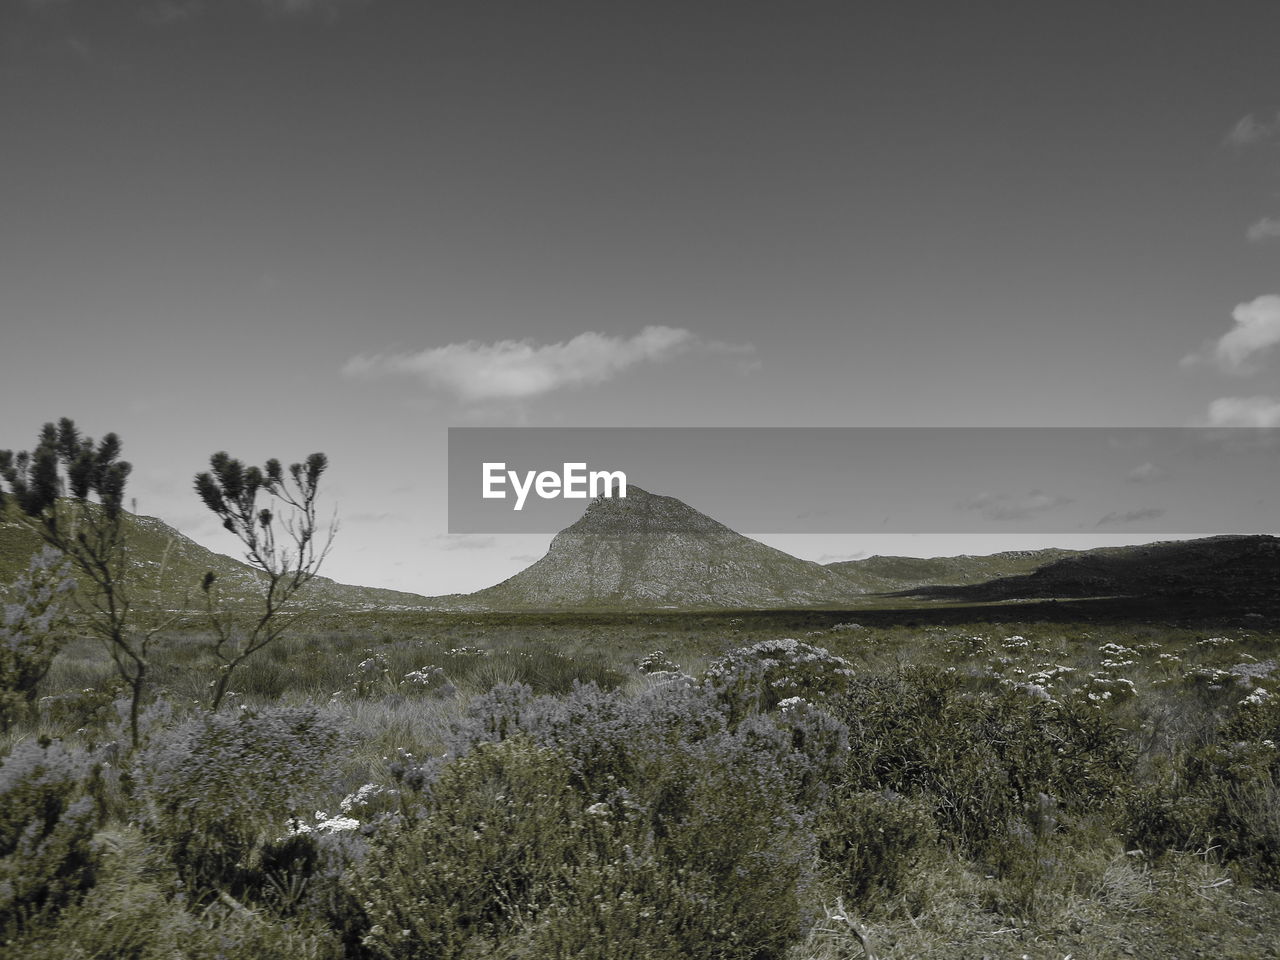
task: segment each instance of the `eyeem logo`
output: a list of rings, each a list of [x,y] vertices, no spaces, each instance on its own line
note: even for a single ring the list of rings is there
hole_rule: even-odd
[[[540,471],[526,471],[523,477],[515,470],[508,470],[506,462],[484,462],[482,470],[483,486],[482,496],[486,499],[507,499],[506,486],[508,479],[515,494],[514,510],[521,511],[530,491],[534,490],[541,499],[586,499],[590,497],[615,497],[613,490],[617,485],[616,497],[626,498],[626,477],[623,471],[587,471],[586,462],[564,462],[561,474],[548,470]]]

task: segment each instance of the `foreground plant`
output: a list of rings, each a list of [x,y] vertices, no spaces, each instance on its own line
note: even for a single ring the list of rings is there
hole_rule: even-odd
[[[13,586],[16,600],[0,609],[0,732],[7,730],[20,716],[29,711],[37,691],[37,686],[47,673],[56,654],[69,635],[70,624],[66,596],[75,586],[70,576],[70,562],[51,549],[47,548],[32,559],[27,571]]]
[[[207,572],[202,583],[208,616],[215,633],[213,652],[221,664],[209,707],[216,711],[226,695],[233,671],[249,657],[278,639],[296,618],[283,615],[301,590],[316,576],[336,534],[336,523],[330,524],[326,535],[319,528],[316,505],[319,481],[328,463],[324,453],[312,453],[305,462],[290,465],[287,479],[278,460],[270,459],[263,468],[248,466],[221,451],[210,458],[211,471],[195,476],[195,488],[204,503],[222,522],[223,527],[241,540],[247,561],[264,575],[263,608],[246,630],[239,627],[214,588],[215,574]]]
[[[150,645],[164,623],[141,624],[133,615],[126,578],[128,572],[126,518],[122,503],[131,464],[119,459],[121,444],[116,433],[109,433],[98,443],[81,435],[73,420],[63,417],[57,424],[45,423],[33,452],[0,450],[0,475],[10,488],[7,494],[0,484],[0,508],[10,497],[18,508],[19,515],[49,545],[67,557],[81,578],[80,606],[92,631],[103,641],[116,668],[130,690],[130,730],[133,747],[139,744],[138,716],[150,668]]]

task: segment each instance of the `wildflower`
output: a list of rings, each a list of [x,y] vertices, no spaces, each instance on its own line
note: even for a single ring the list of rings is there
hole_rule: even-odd
[[[1240,702],[1240,706],[1259,706],[1265,703],[1272,698],[1272,695],[1262,687],[1258,687],[1247,697]]]
[[[1234,642],[1231,638],[1223,637],[1210,637],[1198,641],[1196,645],[1203,646],[1207,646],[1218,647],[1230,645]]]
[[[340,809],[343,813],[350,813],[354,807],[366,805],[378,797],[388,792],[380,785],[372,783],[366,783],[356,791],[343,798],[339,805]]]
[[[439,666],[424,666],[404,675],[401,681],[411,684],[421,686],[430,686],[445,679],[445,671]]]

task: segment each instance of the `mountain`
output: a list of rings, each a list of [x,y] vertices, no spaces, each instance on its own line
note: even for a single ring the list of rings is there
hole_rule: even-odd
[[[263,575],[245,563],[208,550],[157,518],[127,514],[124,519],[129,563],[134,579],[130,586],[130,599],[136,604],[168,610],[202,609],[199,585],[206,572],[213,571],[222,597],[230,603],[256,603],[260,597]],[[308,606],[354,610],[419,608],[435,606],[428,598],[398,591],[345,585],[323,577],[316,577],[298,598]],[[18,519],[13,505],[0,510],[0,599],[5,599],[6,587],[25,571],[31,559],[44,545],[39,535],[26,523]]]
[[[1266,535],[1229,535],[1181,541],[1168,541],[1136,546],[1097,548],[1057,559],[1027,574],[1001,577],[984,583],[954,586],[928,586],[903,590],[899,595],[967,602],[996,601],[1010,599],[1065,599],[1089,597],[1166,597],[1219,599],[1234,602],[1280,602],[1280,538]]]
[[[544,557],[506,581],[463,598],[489,608],[607,608],[765,608],[845,603],[862,593],[851,580],[816,563],[802,560],[742,535],[672,497],[652,494],[629,483],[626,498],[597,498],[579,520],[556,535]]]
[[[826,567],[848,578],[864,591],[870,593],[902,592],[914,587],[930,585],[963,585],[980,583],[1002,577],[1028,573],[1047,563],[1072,555],[1076,551],[1054,548],[1037,550],[1011,551],[989,555],[928,558],[889,556],[874,556],[862,559],[829,563]]]

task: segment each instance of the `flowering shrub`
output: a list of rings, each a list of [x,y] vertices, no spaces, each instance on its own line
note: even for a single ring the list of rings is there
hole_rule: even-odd
[[[35,698],[37,684],[45,676],[58,650],[69,635],[70,621],[67,602],[74,583],[70,576],[70,561],[49,547],[31,559],[27,572],[12,585],[10,593],[17,598],[0,609],[0,731],[7,729]]]
[[[751,734],[721,732],[704,740],[675,742],[661,757],[635,758],[636,779],[582,780],[581,767],[560,748],[538,744],[526,733],[474,744],[465,756],[449,760],[431,786],[427,813],[376,833],[370,855],[355,868],[348,888],[364,915],[360,946],[375,957],[570,956],[606,960],[624,946],[631,956],[653,958],[777,956],[802,931],[798,897],[813,852],[786,797],[785,773],[763,753],[754,752]],[[562,726],[544,723],[543,737]]]
[[[0,765],[0,944],[12,935],[76,902],[94,882],[100,855],[91,843],[98,813],[93,800],[84,794],[85,783],[92,771],[89,756],[67,750],[59,741],[40,743],[23,740]]]
[[[346,739],[338,719],[312,706],[200,716],[157,738],[140,757],[141,775],[150,805],[149,827],[186,881],[200,891],[232,890],[235,894],[260,892],[267,880],[265,864],[273,858],[269,846],[279,832],[279,825],[302,811],[310,792],[336,776]]]
[[[1137,689],[1133,681],[1126,678],[1110,676],[1103,674],[1090,674],[1075,692],[1080,695],[1093,706],[1098,707],[1109,702],[1118,702],[1136,697]]]
[[[780,701],[793,696],[816,698],[839,694],[846,690],[855,672],[850,662],[820,647],[790,638],[760,642],[749,647],[737,649],[714,661],[703,674],[703,683],[728,709],[735,720],[754,710],[772,710]]]
[[[1239,862],[1266,884],[1280,885],[1280,720],[1280,697],[1268,696],[1260,687],[1238,701],[1213,740],[1186,756],[1173,777],[1142,794],[1126,824],[1133,839],[1157,854],[1170,849],[1218,849],[1223,857]]]
[[[424,666],[403,675],[399,686],[422,690],[443,698],[453,696],[456,692],[455,686],[449,681],[444,669],[438,666]]]
[[[1209,637],[1197,641],[1197,646],[1216,648],[1230,646],[1234,644],[1234,639],[1226,637]]]
[[[1009,688],[994,694],[966,689],[959,675],[908,668],[895,677],[861,679],[834,709],[850,730],[847,777],[850,787],[863,790],[890,789],[916,798],[932,798],[940,831],[980,855],[1007,842],[1007,825],[1020,815],[1025,801],[1044,791],[1075,807],[1101,807],[1114,802],[1116,787],[1131,773],[1132,755],[1119,730],[1097,711],[1083,709],[1070,702],[1036,699]]]
[[[382,653],[366,651],[371,654],[358,662],[355,669],[350,675],[356,697],[368,697],[380,688],[396,685],[390,676],[390,663]]]
[[[1230,671],[1217,668],[1201,666],[1186,671],[1183,676],[1184,684],[1194,689],[1217,692],[1227,689],[1236,683],[1237,677]]]
[[[567,764],[556,752],[519,739],[479,745],[470,754],[449,764],[433,787],[433,804],[427,817],[382,832],[347,884],[365,919],[361,946],[373,956],[390,958],[461,957],[468,946],[493,942],[524,916],[536,916],[574,860],[571,853],[581,826],[582,804],[570,789]]]
[[[680,665],[672,660],[660,649],[649,653],[637,661],[637,667],[641,673],[650,674],[657,672],[668,673],[679,673]]]

